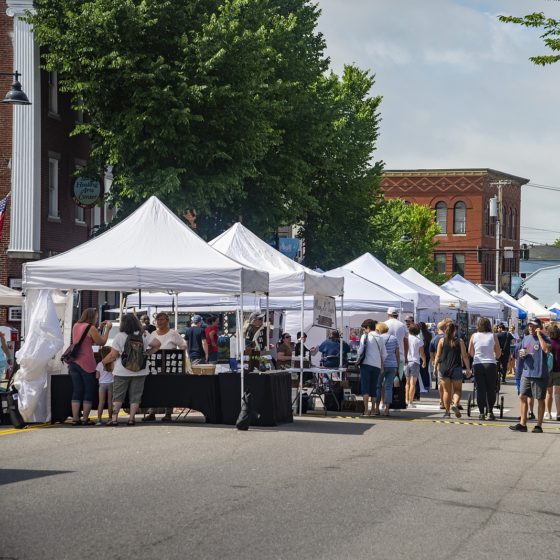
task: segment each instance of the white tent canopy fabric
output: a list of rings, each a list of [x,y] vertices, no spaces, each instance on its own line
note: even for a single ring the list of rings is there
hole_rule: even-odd
[[[344,289],[344,278],[336,277],[329,273],[325,274],[317,273],[290,259],[258,237],[240,223],[236,223],[225,232],[209,242],[210,246],[240,263],[249,267],[269,272],[269,295],[274,296],[286,296],[302,294],[329,296],[337,296],[342,294]]]
[[[445,291],[462,298],[467,301],[467,309],[469,313],[496,318],[500,318],[503,311],[503,303],[498,300],[481,288],[457,274],[447,282],[441,286]]]
[[[368,252],[341,267],[358,275],[400,295],[404,299],[413,301],[415,309],[422,309],[439,310],[440,306],[440,297],[405,278],[388,267]]]
[[[415,268],[410,268],[400,274],[401,276],[430,292],[440,297],[440,312],[445,313],[451,311],[466,310],[467,306],[467,302],[465,300],[447,292],[414,269]]]
[[[375,283],[365,279],[342,267],[327,272],[328,275],[344,277],[344,313],[357,311],[362,312],[386,312],[388,307],[395,307],[411,314],[415,308],[413,302],[404,298],[398,294],[390,291]],[[291,310],[300,309],[301,305],[301,299],[292,297],[269,298],[269,309]],[[305,297],[305,310],[313,310],[313,297]],[[337,307],[340,307],[341,300],[337,299]]]
[[[539,303],[529,295],[526,294],[517,301],[527,310],[529,316],[533,316],[537,318],[544,319],[556,319],[556,313],[550,311]]]
[[[265,271],[252,269],[232,260],[211,247],[153,195],[149,200],[123,221],[96,238],[57,256],[23,265],[23,290],[46,288],[94,290],[134,291],[139,289],[156,291],[167,290],[173,291],[212,292],[219,294],[232,294],[268,291],[268,275]]]
[[[0,305],[11,306],[18,306],[22,305],[23,301],[22,295],[20,291],[14,290],[3,285],[0,285]]]
[[[515,310],[519,318],[524,319],[527,315],[527,310],[516,300],[506,292],[503,290],[498,294],[494,289],[489,293],[497,299],[501,301],[512,310]]]

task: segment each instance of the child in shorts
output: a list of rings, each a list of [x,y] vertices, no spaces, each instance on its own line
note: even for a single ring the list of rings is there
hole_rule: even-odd
[[[101,360],[97,365],[96,370],[96,377],[99,382],[99,391],[98,396],[99,400],[97,425],[103,425],[102,418],[103,411],[107,402],[108,413],[110,418],[112,417],[113,409],[113,361],[112,363],[104,365]],[[102,360],[109,354],[111,350],[110,346],[105,346],[100,349],[101,359]]]

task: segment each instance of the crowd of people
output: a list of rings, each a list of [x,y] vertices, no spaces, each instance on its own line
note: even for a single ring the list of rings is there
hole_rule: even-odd
[[[509,427],[514,431],[526,432],[528,420],[537,420],[532,432],[541,433],[543,420],[551,420],[554,402],[557,420],[560,407],[560,327],[553,322],[543,326],[538,319],[530,319],[522,336],[501,323],[493,327],[489,318],[480,317],[468,344],[459,335],[456,324],[450,319],[440,321],[434,334],[426,323],[416,323],[410,315],[400,322],[398,309],[388,308],[386,321],[364,320],[357,353],[365,416],[390,415],[394,389],[403,383],[406,408],[414,408],[420,386],[428,389],[434,380],[439,390],[440,406],[444,418],[461,417],[462,381],[474,376],[479,420],[495,420],[494,410],[500,378],[504,382],[508,373],[514,373],[520,402],[519,423]],[[201,315],[194,314],[184,336],[170,328],[169,316],[163,311],[155,315],[155,326],[144,315],[140,320],[133,314],[126,314],[121,319],[119,331],[109,348],[106,344],[112,325],[108,320],[98,325],[98,310],[90,308],[84,311],[72,330],[72,340],[77,342],[77,355],[69,367],[72,384],[72,425],[91,425],[95,423],[90,416],[97,386],[99,402],[97,424],[102,424],[102,414],[106,404],[109,412],[108,425],[116,425],[119,412],[127,394],[130,404],[128,424],[134,425],[148,371],[146,356],[159,350],[177,349],[186,351],[186,370],[191,371],[191,364],[216,363],[218,359],[218,317],[210,317],[204,326]],[[294,345],[290,333],[283,333],[276,345],[275,360],[278,367],[290,366],[303,350],[305,360],[320,352],[322,366],[336,368],[347,361],[351,349],[347,342],[341,341],[339,331],[333,330],[319,346],[307,348],[307,334],[299,331]],[[255,311],[244,327],[245,349],[265,350],[264,314]],[[149,409],[143,421],[156,421],[156,410]],[[166,408],[162,422],[172,421],[172,408]],[[101,347],[97,363],[93,347]]]

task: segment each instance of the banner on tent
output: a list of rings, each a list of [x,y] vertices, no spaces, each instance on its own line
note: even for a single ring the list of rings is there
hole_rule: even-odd
[[[332,329],[336,327],[336,309],[335,298],[326,296],[314,296],[314,301],[313,324],[316,326]]]

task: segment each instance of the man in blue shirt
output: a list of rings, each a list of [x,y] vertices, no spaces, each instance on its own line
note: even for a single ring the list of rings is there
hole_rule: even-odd
[[[538,319],[531,319],[528,323],[529,333],[523,339],[518,353],[523,365],[520,387],[520,422],[509,428],[514,431],[527,432],[528,398],[533,397],[538,402],[537,423],[531,432],[536,433],[542,433],[542,425],[545,407],[545,400],[548,382],[548,370],[546,354],[550,351],[550,340],[541,331],[542,322]]]
[[[340,364],[340,350],[341,348],[340,333],[335,330],[330,333],[329,338],[322,342],[318,349],[318,351],[322,353],[322,365],[329,368],[337,368]],[[342,343],[342,365],[347,365],[346,355],[351,351],[349,346],[344,340]]]

